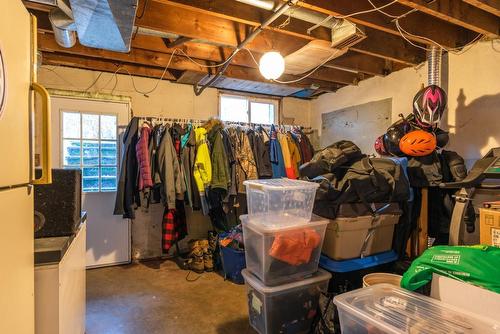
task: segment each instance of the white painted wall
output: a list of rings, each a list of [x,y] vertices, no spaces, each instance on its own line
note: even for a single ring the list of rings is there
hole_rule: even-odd
[[[156,116],[201,119],[206,119],[218,115],[218,96],[217,89],[208,88],[199,96],[195,96],[192,85],[178,84],[167,81],[161,81],[156,90],[147,97],[135,91],[133,86],[131,76],[118,74],[115,88],[115,80],[112,73],[103,73],[95,85],[88,89],[89,92],[109,93],[131,97],[134,116]],[[84,91],[96,80],[100,72],[64,67],[42,66],[39,72],[39,82],[48,88]],[[286,118],[293,118],[293,124],[309,126],[310,101],[293,98],[283,98],[282,113]],[[133,77],[137,90],[144,92],[153,89],[158,81],[154,79],[139,77]]]
[[[469,160],[480,158],[484,154],[492,147],[500,145],[500,53],[492,48],[491,42],[481,42],[462,55],[449,54],[449,65],[447,90],[448,94],[448,111],[441,124],[441,128],[450,130],[450,142],[446,149],[455,150]],[[409,68],[393,73],[386,77],[376,77],[363,81],[357,86],[351,86],[343,88],[336,92],[323,95],[311,103],[311,127],[321,130],[321,114],[350,106],[388,98],[392,98],[392,120],[395,121],[400,113],[407,115],[412,111],[411,105],[413,97],[423,84],[427,84],[427,65],[424,64],[417,68]],[[377,136],[383,133],[373,133],[373,140]],[[496,48],[500,49],[497,43]]]

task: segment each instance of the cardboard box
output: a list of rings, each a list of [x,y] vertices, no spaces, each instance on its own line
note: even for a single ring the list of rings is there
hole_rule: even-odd
[[[480,243],[493,246],[500,247],[500,210],[488,209],[480,208]]]
[[[433,274],[433,278],[431,284],[431,292],[430,297],[439,300],[443,302],[474,313],[478,315],[496,320],[500,320],[500,294],[492,291],[463,282],[446,277],[437,274]]]

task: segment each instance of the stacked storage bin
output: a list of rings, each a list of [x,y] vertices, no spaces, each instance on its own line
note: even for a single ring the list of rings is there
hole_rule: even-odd
[[[317,184],[303,181],[283,179],[245,181],[249,216],[241,216],[243,230],[247,268],[242,273],[247,285],[250,325],[260,333],[308,333],[315,317],[321,291],[326,291],[331,274],[318,268],[325,232],[329,220],[311,216]]]

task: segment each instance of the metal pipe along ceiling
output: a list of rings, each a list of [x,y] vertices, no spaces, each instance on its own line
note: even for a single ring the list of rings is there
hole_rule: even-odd
[[[210,80],[200,88],[199,85],[199,81],[194,87],[194,91],[196,96],[200,95],[204,90],[218,79],[222,75],[229,65],[233,57],[250,42],[265,28],[286,12],[289,8],[297,4],[298,0],[289,0],[274,11],[274,13],[259,26],[252,31],[236,48],[226,60],[224,64],[211,80]]]

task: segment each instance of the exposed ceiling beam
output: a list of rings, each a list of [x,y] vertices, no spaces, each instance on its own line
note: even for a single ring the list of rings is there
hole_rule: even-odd
[[[361,72],[377,76],[384,76],[394,71],[398,71],[408,66],[400,63],[393,62],[376,57],[372,57],[361,53],[351,51],[346,54],[338,58],[332,60],[325,64],[327,66],[332,66],[338,68],[350,69],[351,68],[358,68]]]
[[[137,34],[131,43],[132,48],[171,54],[176,49],[180,49],[186,54],[193,58],[209,61],[213,63],[219,63],[225,61],[233,51],[233,48],[227,47],[220,47],[213,45],[203,43],[191,42],[187,42],[181,45],[172,47],[168,47],[164,40],[160,37]],[[336,71],[329,71],[324,73],[320,72],[311,77],[316,79],[345,84],[355,84],[361,80],[368,77],[362,73],[358,74],[351,71],[338,70]],[[251,55],[244,49],[233,58],[232,64],[235,65],[256,68],[258,67]],[[52,32],[45,13],[37,11],[35,14],[40,17],[39,24],[39,29],[46,32]],[[260,59],[261,54],[253,52],[255,59]],[[383,69],[379,69],[378,75],[383,75]],[[371,72],[366,74],[372,75]]]
[[[500,1],[496,0],[463,0],[467,3],[483,10],[484,11],[488,12],[497,16],[500,17]]]
[[[357,71],[372,75],[383,75],[389,73],[388,69],[393,68],[401,68],[401,64],[408,65],[415,65],[425,60],[425,52],[403,42],[400,38],[382,33],[373,29],[365,28],[366,32],[370,38],[365,39],[364,43],[350,48],[349,54],[353,51],[369,55],[364,62],[355,61],[352,66],[346,61],[342,61],[342,67],[350,71]],[[186,19],[198,24],[191,24],[191,27],[184,26],[182,31],[192,33],[199,37],[198,39],[210,38],[211,36],[204,33],[198,33],[199,26],[206,23],[206,21],[210,22],[210,18],[205,15],[202,21],[195,21],[193,15],[189,16],[189,11],[181,8],[179,10],[183,10],[182,14],[188,15]],[[264,46],[254,48],[253,52],[263,53],[273,47],[278,48],[275,43],[279,32],[265,31],[257,39],[261,38]],[[51,32],[51,27],[46,13],[38,10],[31,10],[39,19],[39,30]],[[307,39],[294,36],[285,36],[293,50],[298,49],[307,43]],[[165,5],[159,4],[155,8],[147,7],[151,10],[159,11],[161,22],[167,21],[166,19],[171,11],[168,11],[164,8],[176,9]],[[135,47],[160,51],[154,45],[150,43],[146,46],[134,45],[135,41],[152,36],[145,36],[138,33],[132,43],[134,48]],[[317,33],[317,38],[326,39],[330,39],[330,31],[323,26],[313,31]],[[210,45],[203,43],[197,43],[200,48],[203,44],[206,49],[212,49],[212,54],[216,54],[220,53],[220,48],[214,45]],[[222,19],[232,32],[229,32],[229,36],[235,36],[236,34],[234,27],[235,23],[226,19]],[[156,24],[155,28],[166,32],[173,24]],[[220,44],[229,45],[234,45],[236,40],[229,37],[225,37]],[[240,52],[233,62],[237,63],[239,58],[251,58],[244,52]],[[233,48],[221,48],[230,51],[223,51],[226,56],[230,54]],[[205,59],[205,57],[197,55],[193,53],[193,57]],[[302,34],[311,24],[302,27]],[[402,47],[401,51],[394,49],[394,47]],[[183,47],[187,45],[192,45],[192,43],[186,43]],[[372,41],[366,41],[369,39],[375,39]],[[389,63],[383,60],[391,60]],[[400,63],[392,64],[392,61]],[[384,49],[383,45],[389,46]],[[382,67],[377,68],[381,63]],[[223,59],[218,59],[215,61],[220,61]],[[293,23],[298,20],[292,20]],[[163,43],[157,45],[163,46]],[[283,53],[283,49],[279,50]],[[265,48],[265,45],[270,45]]]
[[[51,35],[40,33],[38,36],[39,46],[39,50],[47,52],[55,52],[65,54],[78,55],[137,65],[141,65],[153,67],[164,68],[168,63],[172,55],[170,54],[132,48],[129,54],[125,54],[116,52],[90,48],[85,47],[77,43],[74,47],[67,49],[59,46]],[[230,65],[225,73],[226,77],[233,77],[239,79],[270,83],[270,81],[264,79],[257,69],[233,65]],[[291,84],[288,86],[303,88],[308,88],[312,85],[328,91],[334,91],[343,86],[342,84],[321,80],[307,78],[296,83]],[[207,73],[206,69],[199,66],[182,56],[175,56],[170,63],[170,68],[174,70],[188,70]],[[292,81],[299,77],[285,74],[279,78],[283,81]],[[208,62],[199,59],[195,59],[197,62],[208,65],[214,62]],[[213,70],[208,73],[213,73]]]
[[[424,13],[414,12],[400,19],[400,23],[403,28],[409,32],[427,38],[429,38],[448,48],[454,48],[463,45],[475,37],[467,30],[446,22],[440,20],[436,20]],[[359,12],[374,9],[367,1],[339,0],[332,1],[318,0],[299,1],[299,6],[321,12],[328,15],[339,16],[344,16]],[[378,12],[372,12],[364,14],[356,15],[349,18],[352,22],[395,35],[400,35],[392,19]],[[412,9],[399,4],[395,4],[383,9],[384,11],[396,16],[400,15]],[[411,40],[427,44],[430,42],[415,36],[407,36]],[[385,0],[371,0],[377,7],[389,3]]]
[[[150,2],[144,16],[136,21],[137,25],[143,27],[160,31],[169,32],[198,39],[210,41],[214,43],[235,47],[249,32],[253,27],[241,22],[243,19],[237,10],[231,19],[221,17],[215,11],[202,10],[196,7],[165,0],[160,1],[169,3],[165,4],[154,1]],[[410,65],[416,65],[426,59],[423,51],[412,46],[399,37],[388,34],[372,29],[366,29],[367,38],[350,49],[360,52]],[[286,55],[304,46],[308,41],[307,37],[283,34],[281,30],[265,30],[246,46],[251,50],[258,52],[264,52],[275,49]],[[383,47],[383,45],[398,45],[403,50],[396,50],[391,47]],[[330,30],[321,34],[328,36],[321,39],[329,39]],[[230,6],[241,5],[233,1]],[[243,20],[248,23],[251,19],[247,17]],[[303,35],[307,28],[303,28]],[[366,42],[371,38],[373,42]],[[252,25],[258,25],[257,21]],[[313,26],[309,23],[308,27]]]
[[[468,29],[487,36],[491,38],[495,38],[499,36],[500,32],[500,20],[495,16],[482,10],[468,4],[460,0],[436,0],[432,1],[424,0],[398,0],[398,2],[405,5],[448,22],[464,27]]]
[[[43,52],[42,60],[42,64],[46,65],[65,66],[112,73],[125,74],[129,73],[136,76],[154,78],[162,78],[163,70],[159,68],[133,65],[131,64],[117,63],[113,61],[79,56],[75,55],[61,54],[50,52]],[[168,71],[163,76],[163,80],[176,80],[176,76]]]

